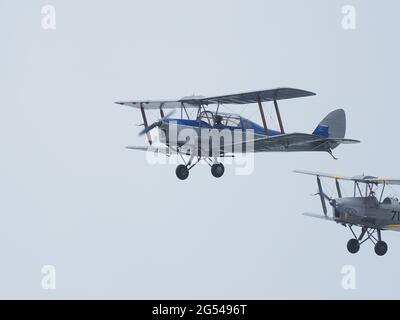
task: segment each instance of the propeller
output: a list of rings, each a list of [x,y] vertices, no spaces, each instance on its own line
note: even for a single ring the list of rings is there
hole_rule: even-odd
[[[336,206],[336,200],[331,198],[328,196],[323,192],[322,195],[320,192],[316,192],[318,193],[312,194],[312,196],[317,196],[318,194],[321,198],[322,206],[324,207],[325,200],[327,200],[330,205],[335,208]]]
[[[169,113],[164,117],[155,122],[143,130],[139,133],[139,136],[141,136],[148,133],[154,129],[158,127],[158,128],[162,126],[164,120],[170,117],[175,111],[172,111]]]

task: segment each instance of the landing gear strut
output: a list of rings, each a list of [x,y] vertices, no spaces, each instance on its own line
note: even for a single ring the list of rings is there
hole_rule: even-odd
[[[185,164],[183,164],[179,165],[176,169],[176,176],[181,180],[186,180],[189,176],[189,171],[194,167],[202,160],[204,160],[211,168],[211,172],[214,177],[219,178],[223,176],[225,171],[225,168],[223,164],[218,162],[216,158],[215,157],[214,162],[211,158],[205,157],[197,157],[197,160],[195,160],[195,156],[191,156],[190,160],[186,163],[185,159],[183,158],[182,154],[180,154],[182,159]]]
[[[364,227],[363,226],[362,231],[358,238],[350,225],[349,227],[355,238],[349,240],[347,244],[347,248],[350,253],[354,254],[359,251],[361,245],[365,242],[369,240],[375,245],[375,252],[378,256],[382,256],[386,254],[388,249],[386,242],[382,241],[381,236],[381,230]],[[374,235],[376,231],[378,239]],[[363,241],[363,239],[366,234],[367,236]]]
[[[182,159],[186,164],[184,166],[183,164],[178,166],[176,170],[176,174],[179,180],[186,180],[189,176],[189,171],[199,163],[201,159],[199,156],[194,164],[193,162],[195,158],[194,156],[191,156],[189,162],[186,163],[184,159],[180,153],[179,153]]]

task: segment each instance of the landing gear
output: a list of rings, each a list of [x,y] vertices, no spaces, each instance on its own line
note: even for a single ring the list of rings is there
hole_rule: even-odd
[[[375,245],[375,252],[378,256],[382,256],[386,254],[388,249],[388,248],[387,244],[383,241],[382,242],[381,234],[381,230],[379,230],[377,231],[378,237],[378,241]]]
[[[178,166],[176,170],[176,174],[179,180],[186,180],[189,176],[189,172],[192,168],[198,164],[201,159],[199,156],[194,164],[193,162],[195,158],[193,155],[192,155],[187,163],[185,161],[185,160],[180,152],[179,154],[182,159],[186,164],[184,165],[183,164]]]
[[[382,256],[386,254],[388,249],[386,242],[382,241],[378,241],[375,245],[375,252],[378,256]]]
[[[223,176],[225,171],[225,166],[221,163],[217,162],[217,157],[214,157],[214,159],[207,157],[197,156],[191,155],[188,162],[185,161],[184,155],[177,150],[177,152],[181,157],[184,164],[179,165],[176,169],[176,176],[181,180],[186,180],[189,176],[189,171],[197,165],[202,160],[206,162],[211,168],[211,172],[214,177],[219,178]]]
[[[381,236],[381,230],[364,227],[363,226],[362,231],[359,237],[357,237],[352,228],[349,224],[349,227],[355,238],[349,240],[347,244],[347,248],[350,253],[354,254],[359,251],[361,245],[365,242],[369,240],[375,245],[375,252],[378,256],[382,256],[386,254],[388,249],[386,242],[382,241]],[[364,235],[367,235],[365,239],[363,241]],[[376,233],[377,237],[373,235]]]
[[[223,176],[225,171],[224,165],[221,163],[215,163],[217,164],[213,164],[211,168],[211,172],[214,177],[219,178]]]
[[[185,165],[179,165],[176,170],[176,174],[178,178],[178,179],[182,180],[186,180],[189,176],[189,170],[187,166]]]
[[[359,251],[360,247],[360,244],[358,240],[356,239],[350,239],[347,244],[347,248],[350,253],[355,254]]]

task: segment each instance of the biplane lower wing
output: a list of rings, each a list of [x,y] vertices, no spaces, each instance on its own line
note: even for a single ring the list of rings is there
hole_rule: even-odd
[[[386,230],[394,231],[399,232],[400,232],[400,224],[391,224],[389,225],[385,225],[383,229]]]
[[[155,153],[159,153],[168,155],[171,154],[170,149],[167,147],[162,147],[144,146],[127,146],[126,149],[133,150],[148,152]]]
[[[303,215],[308,217],[315,218],[328,221],[335,221],[334,219],[324,215],[311,213],[303,213]]]
[[[189,156],[198,156],[198,154],[197,153],[193,153],[193,150],[197,150],[195,147],[183,146],[178,150],[172,147],[164,146],[159,147],[151,146],[127,146],[126,149],[140,151],[152,153],[157,154],[163,154],[169,156],[175,154],[179,154]],[[224,157],[224,154],[219,155]]]
[[[208,153],[202,155],[200,150],[195,147],[183,146],[177,150],[174,149],[166,146],[165,147],[143,146],[127,146],[126,149],[146,152],[158,154],[163,154],[168,156],[173,155],[179,154],[187,156],[207,156],[210,154]],[[231,153],[226,153],[222,151],[217,155],[220,157],[231,157],[234,155]]]
[[[358,140],[342,139],[337,139],[323,138],[310,134],[294,133],[292,134],[287,134],[262,138],[241,142],[243,151],[248,152],[253,152],[257,153],[261,152],[288,151],[327,151],[336,147],[342,143],[358,143]],[[158,147],[160,148],[149,146],[150,147],[142,146],[128,146],[127,149],[159,153],[170,154],[171,150],[167,147]],[[183,146],[182,150],[184,154],[190,155],[192,150],[198,150],[195,148],[185,147]],[[236,144],[235,143],[231,149],[228,145],[224,146],[225,150],[230,149],[233,151]],[[220,156],[226,155],[223,151]]]

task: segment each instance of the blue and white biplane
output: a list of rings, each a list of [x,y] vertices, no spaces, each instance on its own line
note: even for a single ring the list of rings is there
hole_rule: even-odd
[[[350,144],[357,143],[361,141],[345,138],[346,126],[346,118],[344,110],[340,109],[333,111],[325,117],[311,134],[305,133],[286,133],[277,101],[296,98],[314,96],[315,93],[303,90],[290,88],[273,89],[213,97],[193,96],[175,100],[153,100],[117,102],[117,104],[141,109],[144,129],[140,134],[147,135],[149,146],[131,146],[127,149],[155,152],[175,153],[180,155],[184,164],[179,165],[176,170],[176,174],[179,179],[184,180],[188,178],[190,170],[203,159],[210,165],[212,175],[218,178],[224,174],[225,170],[224,165],[218,160],[227,157],[234,157],[236,153],[256,152],[295,152],[306,151],[327,152],[334,158],[332,151],[341,144]],[[262,126],[237,114],[223,113],[218,110],[225,105],[244,105],[247,104],[258,104],[261,117]],[[265,102],[273,102],[279,126],[279,131],[271,129],[267,123],[263,107]],[[150,131],[159,128],[160,140],[165,146],[164,150],[154,147]],[[146,110],[159,110],[161,119],[149,125],[146,115]],[[180,109],[180,117],[176,118],[164,113],[168,109]],[[196,116],[191,118],[189,109],[196,109]],[[185,156],[190,157],[185,161]]]

